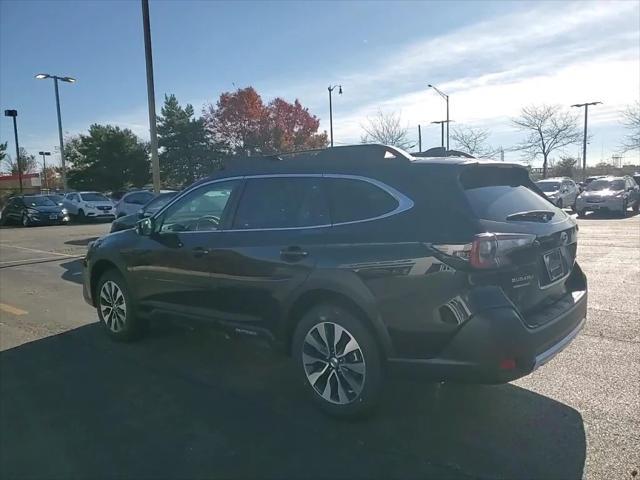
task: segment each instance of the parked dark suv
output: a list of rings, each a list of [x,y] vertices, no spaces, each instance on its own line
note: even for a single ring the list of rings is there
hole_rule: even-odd
[[[378,398],[384,376],[406,370],[430,379],[490,383],[507,382],[531,373],[565,347],[584,325],[587,305],[587,280],[575,260],[578,231],[575,220],[547,201],[522,166],[463,158],[414,158],[400,150],[376,145],[339,147],[304,153],[232,161],[225,169],[185,190],[154,216],[141,221],[135,229],[107,235],[91,245],[85,260],[84,296],[96,308],[107,333],[116,340],[139,338],[151,313],[162,312],[210,321],[245,334],[264,336],[292,357],[313,399],[326,410],[337,415],[361,414],[372,408]]]

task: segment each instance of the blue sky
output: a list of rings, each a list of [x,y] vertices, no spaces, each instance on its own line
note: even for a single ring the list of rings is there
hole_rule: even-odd
[[[403,2],[229,2],[152,0],[151,17],[157,102],[160,107],[163,93],[175,93],[181,102],[191,102],[198,111],[205,102],[215,102],[221,92],[250,84],[268,100],[278,95],[291,101],[297,98],[321,119],[321,129],[328,129],[327,84],[342,83],[345,93],[334,100],[334,132],[337,143],[359,142],[363,122],[379,110],[399,113],[415,137],[418,123],[425,125],[423,144],[439,145],[439,130],[428,123],[444,116],[444,102],[425,86],[432,82],[451,95],[451,117],[458,124],[490,129],[490,143],[508,148],[522,137],[508,122],[523,105],[541,103],[568,105],[586,101],[604,101],[590,116],[590,162],[595,163],[615,152],[624,134],[618,111],[640,98],[640,2]],[[0,108],[18,108],[20,144],[33,153],[42,149],[53,150],[57,143],[57,128],[52,81],[35,80],[32,75],[41,72],[77,77],[76,85],[60,84],[64,134],[82,133],[92,123],[111,123],[130,128],[142,137],[148,136],[145,73],[140,1],[25,1],[1,0],[0,5]],[[9,153],[14,151],[10,119],[0,118],[0,141],[9,141]],[[638,162],[638,152],[626,154],[625,160]],[[519,159],[519,153],[507,153],[507,158]],[[579,153],[577,145],[566,153]]]

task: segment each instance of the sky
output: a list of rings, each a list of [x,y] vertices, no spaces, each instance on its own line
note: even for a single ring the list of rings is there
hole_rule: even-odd
[[[445,119],[445,102],[426,85],[432,83],[450,95],[450,117],[454,125],[484,128],[490,132],[489,143],[506,148],[506,160],[520,160],[522,154],[508,150],[524,137],[510,122],[525,105],[557,104],[569,110],[571,104],[596,101],[604,103],[589,110],[588,162],[592,165],[616,154],[625,134],[619,112],[640,98],[640,1],[574,2],[549,1],[383,2],[154,1],[150,2],[156,98],[158,112],[165,93],[175,93],[181,103],[192,103],[198,113],[206,103],[214,103],[222,92],[253,85],[266,101],[278,96],[290,101],[297,99],[322,121],[320,129],[329,131],[328,85],[341,83],[344,94],[333,98],[335,144],[359,143],[364,123],[379,111],[398,114],[417,142],[417,124],[423,125],[423,147],[440,145],[440,128],[429,122]],[[0,0],[0,109],[18,109],[19,144],[35,155],[40,149],[55,152],[58,141],[53,81],[33,79],[38,72],[77,77],[76,84],[60,83],[64,135],[83,133],[92,123],[109,123],[129,128],[143,138],[148,138],[148,117],[141,7],[139,0],[68,1]],[[15,152],[11,118],[0,117],[0,142],[9,141],[9,153]],[[639,151],[625,153],[624,162],[640,164]],[[578,156],[582,146],[569,147],[565,153]]]

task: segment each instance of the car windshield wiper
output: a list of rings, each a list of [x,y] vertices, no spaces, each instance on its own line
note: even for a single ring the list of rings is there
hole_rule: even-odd
[[[551,220],[555,214],[555,212],[546,210],[530,210],[532,211],[527,211],[510,214],[506,218],[507,221],[528,221],[547,222]]]

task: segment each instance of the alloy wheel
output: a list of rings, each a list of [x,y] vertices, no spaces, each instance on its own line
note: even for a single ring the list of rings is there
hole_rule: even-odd
[[[108,328],[115,333],[119,332],[125,327],[126,317],[126,301],[123,293],[119,286],[113,281],[109,280],[102,285],[99,298],[100,308],[103,320]]]
[[[357,399],[362,391],[365,382],[366,368],[365,360],[360,346],[351,333],[341,326],[332,322],[323,322],[315,325],[311,328],[305,337],[302,350],[302,360],[305,373],[309,382],[315,391],[325,400],[332,403],[342,405],[351,403]]]

